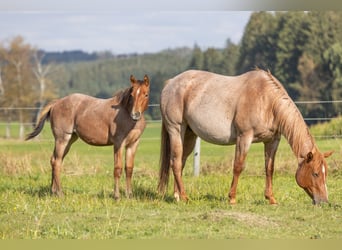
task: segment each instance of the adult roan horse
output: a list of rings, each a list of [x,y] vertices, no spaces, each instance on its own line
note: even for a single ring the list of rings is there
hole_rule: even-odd
[[[174,188],[174,195],[176,199],[188,200],[182,180],[182,173],[187,158],[193,149],[197,136],[211,143],[222,145],[231,145],[236,144],[233,171],[233,177],[229,194],[229,200],[231,204],[236,204],[236,193],[239,176],[243,169],[246,156],[252,142],[264,142],[266,183],[264,196],[272,204],[276,204],[272,189],[272,182],[275,156],[282,134],[286,138],[298,160],[298,168],[296,172],[296,183],[305,190],[315,204],[328,201],[328,196],[326,184],[327,169],[326,157],[330,156],[332,152],[322,154],[318,149],[301,114],[279,81],[269,72],[261,70],[254,70],[238,76],[225,76],[203,71],[189,70],[178,75],[168,81],[161,94],[162,131],[161,146],[159,191],[164,193],[169,177],[170,167],[172,168],[175,181]]]
[[[100,99],[81,94],[73,94],[51,102],[42,110],[39,120],[33,132],[27,136],[26,141],[38,135],[41,131],[44,125],[45,120],[50,119],[51,127],[55,140],[55,147],[50,161],[52,168],[52,175],[51,190],[53,194],[62,195],[62,191],[60,181],[60,174],[62,162],[64,158],[67,154],[72,144],[79,138],[90,145],[101,146],[114,145],[114,199],[120,199],[119,181],[122,171],[122,157],[124,149],[125,151],[126,196],[130,197],[132,193],[131,179],[133,174],[134,160],[135,153],[141,136],[145,128],[145,120],[143,114],[148,105],[150,85],[148,76],[146,74],[143,81],[137,80],[132,75],[130,76],[131,86],[108,99]]]

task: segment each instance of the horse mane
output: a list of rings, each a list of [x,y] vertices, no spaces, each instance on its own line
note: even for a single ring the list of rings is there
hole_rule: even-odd
[[[284,136],[287,140],[297,158],[304,158],[309,151],[312,151],[315,146],[314,140],[300,112],[295,104],[286,91],[282,84],[273,76],[269,70],[267,71],[262,70],[267,74],[268,80],[271,84],[271,94],[273,98],[272,109],[273,116],[275,117],[275,121],[278,125],[280,131]]]
[[[113,102],[113,107],[120,105],[124,106],[124,107],[128,108],[130,96],[131,96],[132,88],[133,87],[129,87],[127,88],[119,91],[114,94],[112,98]]]

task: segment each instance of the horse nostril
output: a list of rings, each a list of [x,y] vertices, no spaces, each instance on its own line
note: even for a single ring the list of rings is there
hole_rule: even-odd
[[[141,116],[141,113],[139,112],[135,112],[134,114],[133,112],[131,116],[133,120],[139,120]]]

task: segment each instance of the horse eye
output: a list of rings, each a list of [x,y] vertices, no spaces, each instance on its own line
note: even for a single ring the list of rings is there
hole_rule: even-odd
[[[314,177],[318,177],[319,175],[319,174],[315,172],[312,174]]]

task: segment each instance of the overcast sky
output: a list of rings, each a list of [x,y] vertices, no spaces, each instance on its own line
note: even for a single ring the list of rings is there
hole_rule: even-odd
[[[24,1],[14,0],[1,0],[0,5],[0,42],[7,41],[17,35],[23,36],[26,42],[38,48],[50,51],[60,51],[80,49],[89,52],[109,50],[114,54],[156,52],[165,49],[185,46],[192,47],[196,44],[205,49],[209,47],[223,48],[228,38],[236,43],[240,41],[244,28],[248,21],[251,11],[227,11],[220,7],[223,0],[210,0],[217,5],[199,5],[195,8],[191,8],[186,5],[173,5],[184,7],[179,9],[171,6],[165,7],[139,7],[145,1],[139,1],[140,5],[130,8],[129,4],[135,2],[131,0],[122,1],[126,3],[118,6],[112,4],[117,1],[112,1],[108,8],[103,4],[104,0],[98,0],[99,5],[86,5],[87,1],[77,0],[68,5],[65,0],[53,1],[29,0]],[[180,0],[173,0],[173,4],[185,2]],[[186,0],[187,3],[196,2],[195,0]],[[151,3],[161,1],[147,0]]]

